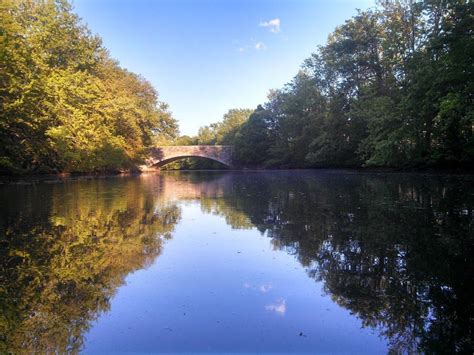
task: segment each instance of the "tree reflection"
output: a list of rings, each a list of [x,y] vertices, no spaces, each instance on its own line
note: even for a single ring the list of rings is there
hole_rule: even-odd
[[[164,239],[171,237],[171,233],[180,216],[180,209],[175,205],[157,202],[157,197],[151,193],[146,193],[147,185],[118,179],[105,181],[70,182],[65,184],[11,187],[6,191],[2,190],[2,201],[8,201],[9,209],[2,211],[0,222],[0,257],[2,261],[0,273],[0,352],[22,353],[26,352],[53,353],[78,352],[83,343],[83,334],[89,329],[91,322],[110,308],[110,300],[128,273],[148,265],[160,254]]]
[[[472,347],[473,323],[473,265],[471,257],[474,253],[472,178],[408,175],[358,174],[322,172],[273,172],[275,173],[181,174],[145,176],[135,179],[119,179],[67,182],[63,184],[20,186],[0,190],[0,200],[7,203],[0,216],[0,352],[75,352],[81,349],[84,334],[93,320],[110,307],[110,300],[129,272],[148,266],[160,253],[164,239],[169,238],[180,217],[180,209],[174,201],[199,200],[203,212],[222,215],[233,228],[246,229],[254,227],[271,238],[273,246],[295,256],[314,280],[323,282],[325,292],[336,302],[360,318],[364,326],[375,329],[388,340],[392,352],[419,352],[436,353],[469,352]]]
[[[277,174],[241,175],[233,181],[232,186],[224,196],[231,208],[219,209],[230,214],[245,212],[252,224],[271,238],[274,246],[295,255],[308,272],[309,276],[324,283],[324,288],[334,301],[358,316],[365,326],[377,329],[389,341],[392,352],[469,352],[472,346],[473,316],[473,239],[473,197],[467,193],[472,186],[472,180],[411,175],[365,175],[332,173],[279,173]]]

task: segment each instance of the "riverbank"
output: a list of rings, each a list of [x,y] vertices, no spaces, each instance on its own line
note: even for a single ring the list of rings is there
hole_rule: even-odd
[[[2,175],[0,175],[0,185],[17,184],[30,184],[40,182],[48,182],[55,183],[70,180],[80,180],[105,179],[115,177],[123,177],[136,176],[145,174],[164,173],[173,173],[180,172],[184,173],[197,172],[208,173],[212,172],[221,173],[237,172],[248,173],[258,173],[291,171],[296,172],[307,172],[311,171],[328,172],[337,172],[369,174],[400,174],[445,175],[474,175],[474,169],[423,169],[419,168],[415,169],[391,168],[372,168],[308,168],[280,169],[276,168],[268,169],[249,168],[239,169],[192,169],[170,170],[124,171],[111,171],[96,173],[73,173],[41,174]]]
[[[74,173],[42,174],[32,174],[10,175],[0,175],[0,185],[7,184],[29,184],[39,182],[57,182],[69,180],[79,180],[102,179],[114,177],[123,177],[140,175],[140,172],[104,172],[100,173]]]

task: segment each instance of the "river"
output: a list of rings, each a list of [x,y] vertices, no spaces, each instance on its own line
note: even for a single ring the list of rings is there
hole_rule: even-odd
[[[474,176],[368,173],[323,170],[315,171],[241,172],[173,172],[124,177],[52,179],[0,185],[0,353],[43,352],[126,353],[185,352],[267,352],[303,353],[471,352],[473,330]]]

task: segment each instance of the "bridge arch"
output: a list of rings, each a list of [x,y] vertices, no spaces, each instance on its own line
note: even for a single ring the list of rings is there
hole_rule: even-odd
[[[177,160],[188,158],[201,158],[219,162],[227,167],[231,168],[231,167],[228,163],[218,159],[214,158],[206,157],[195,155],[188,155],[184,156],[185,155],[181,156],[173,157],[161,160],[158,162],[149,167],[153,167],[157,168],[162,167],[169,163],[173,162]]]
[[[232,146],[221,146],[199,145],[197,146],[173,146],[155,147],[150,150],[149,158],[147,159],[145,169],[150,169],[154,167],[158,168],[176,160],[193,157],[205,158],[216,161],[230,168],[233,168],[232,159]]]

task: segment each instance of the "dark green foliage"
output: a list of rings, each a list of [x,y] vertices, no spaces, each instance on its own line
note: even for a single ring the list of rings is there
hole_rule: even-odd
[[[474,90],[474,4],[465,0],[439,1],[380,1],[377,9],[361,12],[341,25],[329,36],[327,44],[307,59],[298,75],[282,89],[270,93],[269,101],[262,107],[266,119],[251,119],[241,127],[236,140],[236,153],[242,164],[250,166],[307,167],[335,166],[442,167],[469,167],[474,161],[474,139],[473,135],[474,115],[472,94]]]
[[[249,118],[248,121],[243,124],[235,138],[235,144],[236,148],[235,153],[235,159],[242,164],[248,166],[254,166],[261,167],[266,161],[266,159],[269,155],[269,151],[271,139],[270,137],[271,133],[270,127],[271,117],[270,112],[259,106]]]

